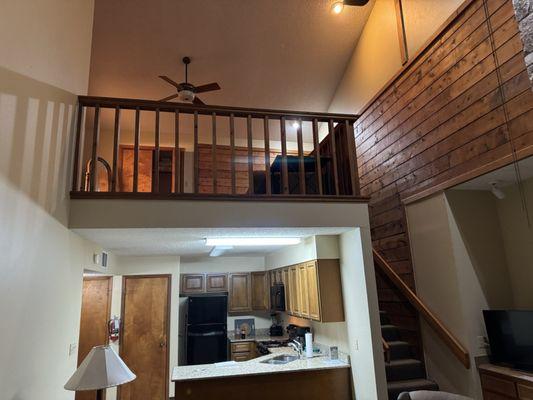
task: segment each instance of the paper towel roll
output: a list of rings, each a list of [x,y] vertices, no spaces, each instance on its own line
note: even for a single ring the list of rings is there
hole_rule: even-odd
[[[313,356],[313,337],[312,333],[308,332],[305,335],[305,347],[306,357],[308,358],[312,358]]]

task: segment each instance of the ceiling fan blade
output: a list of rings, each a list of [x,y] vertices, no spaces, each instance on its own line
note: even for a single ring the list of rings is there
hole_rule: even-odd
[[[220,90],[221,88],[218,83],[214,82],[216,83],[211,83],[195,87],[195,93],[201,93],[211,91]]]
[[[367,4],[369,0],[344,0],[344,4],[350,6],[363,6]]]
[[[202,100],[195,96],[193,102],[193,104],[200,105],[205,105],[205,104]]]
[[[162,79],[173,86],[177,88],[179,88],[179,84],[174,81],[167,76],[160,76],[158,77]]]
[[[179,96],[179,93],[178,93],[171,95],[160,100],[158,101],[168,101],[175,98]]]

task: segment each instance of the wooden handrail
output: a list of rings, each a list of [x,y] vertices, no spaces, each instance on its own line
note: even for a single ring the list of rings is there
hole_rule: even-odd
[[[382,336],[382,342],[385,359],[386,362],[390,362],[391,358],[390,351],[390,345],[386,342],[384,338]]]
[[[440,336],[443,341],[450,349],[460,362],[468,369],[470,368],[470,359],[469,352],[449,330],[445,326],[438,318],[406,284],[381,255],[373,248],[373,257],[375,263],[380,269],[402,293],[408,300],[413,307],[417,310],[432,329]]]

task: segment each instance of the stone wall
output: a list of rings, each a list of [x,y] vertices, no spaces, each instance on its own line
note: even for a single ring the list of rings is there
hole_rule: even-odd
[[[516,16],[524,45],[525,60],[530,80],[533,85],[533,0],[513,0]]]

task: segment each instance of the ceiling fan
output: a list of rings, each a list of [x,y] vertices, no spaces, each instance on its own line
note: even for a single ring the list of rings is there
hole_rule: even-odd
[[[158,101],[168,101],[177,98],[185,102],[191,102],[198,105],[205,105],[205,103],[196,96],[198,93],[202,93],[219,90],[221,89],[217,82],[196,86],[188,82],[188,66],[191,62],[190,57],[184,57],[182,61],[185,65],[185,82],[180,83],[178,84],[167,76],[158,76],[162,79],[177,89],[177,93],[166,97]]]

